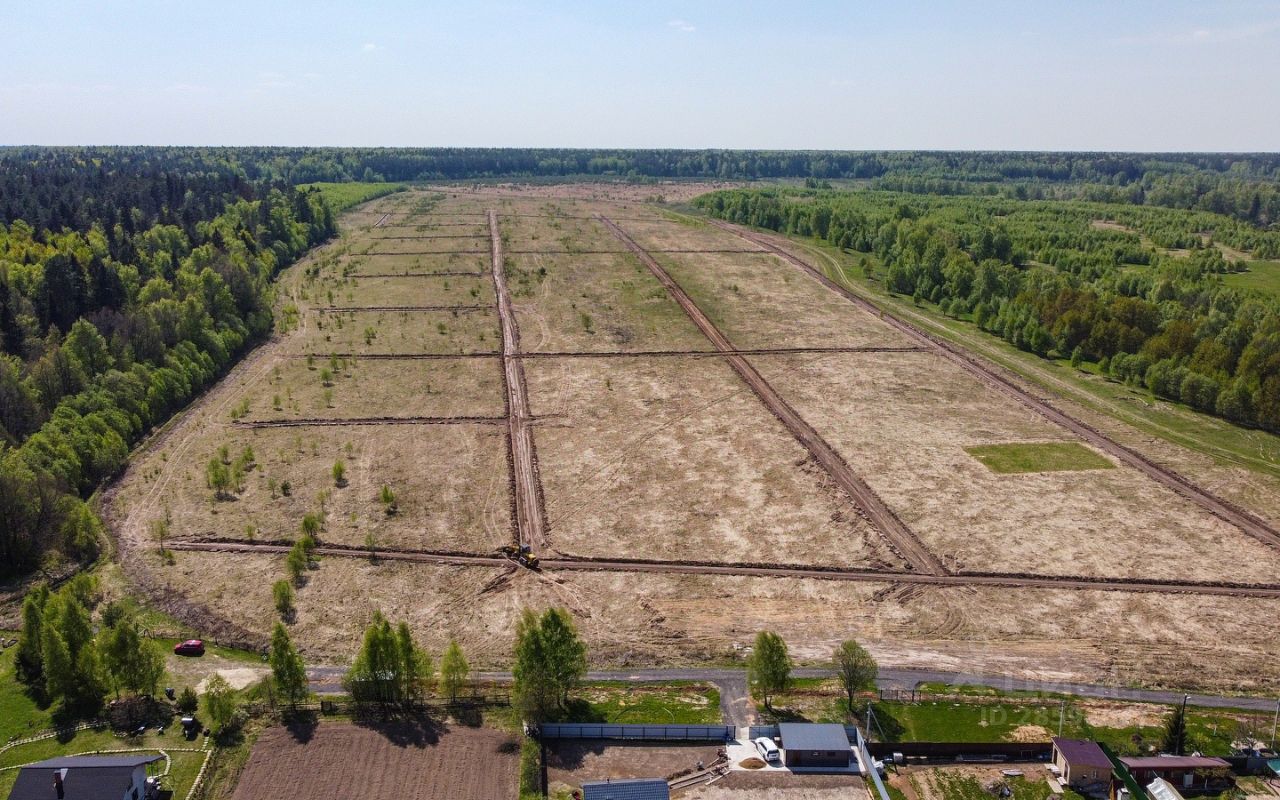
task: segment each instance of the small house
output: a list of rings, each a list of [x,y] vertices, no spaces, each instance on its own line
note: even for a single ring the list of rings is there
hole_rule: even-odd
[[[108,756],[78,756],[55,758],[22,767],[9,794],[9,800],[150,800],[147,779],[147,765],[164,759],[162,755],[112,755]]]
[[[1079,787],[1094,784],[1104,784],[1110,782],[1113,766],[1110,760],[1097,743],[1087,740],[1052,737],[1052,762],[1058,769],[1063,783],[1068,786]]]
[[[852,753],[849,738],[844,726],[839,724],[781,723],[779,727],[784,763],[788,768],[833,769],[849,769]]]
[[[670,791],[668,783],[662,779],[626,779],[621,780],[590,781],[582,784],[582,800],[670,800]]]

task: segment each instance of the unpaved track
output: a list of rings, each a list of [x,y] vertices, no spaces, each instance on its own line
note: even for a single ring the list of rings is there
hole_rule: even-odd
[[[928,574],[942,574],[946,572],[942,562],[926,548],[915,535],[853,471],[840,455],[787,403],[744,357],[732,352],[735,348],[674,280],[651,256],[610,219],[601,216],[600,221],[642,261],[695,324],[717,349],[725,353],[727,362],[765,405],[806,449],[863,512],[885,538],[889,545],[917,571]]]
[[[475,424],[507,424],[506,417],[464,416],[436,417],[419,416],[417,417],[375,417],[353,418],[308,418],[250,421],[235,421],[229,424],[233,428],[251,429],[268,428],[335,426],[430,425]]]
[[[1023,575],[1003,573],[925,574],[915,572],[776,564],[696,562],[575,558],[551,558],[541,560],[541,568],[546,571],[625,572],[630,573],[714,575],[745,577],[787,578],[954,587],[979,586],[998,588],[1021,588],[1217,596],[1280,599],[1280,584],[1241,584],[1217,582]],[[501,567],[511,563],[501,556],[460,552],[378,548],[374,551],[356,546],[347,547],[329,544],[317,547],[315,553],[324,556],[397,561],[455,566]],[[167,548],[180,551],[275,555],[288,553],[293,544],[204,539],[166,542]]]
[[[353,273],[349,277],[354,279],[371,278],[425,278],[470,277],[482,277],[486,274],[482,271],[439,271],[437,272],[405,272],[401,273],[389,272],[374,273],[370,272]],[[361,257],[357,254],[355,258]]]
[[[519,358],[519,332],[504,273],[502,243],[495,210],[488,210],[492,272],[501,324],[503,364],[508,416],[508,438],[515,504],[515,522],[518,541],[523,545],[544,548],[549,545],[541,485],[532,434],[525,376],[522,362]]]
[[[1251,537],[1271,547],[1280,549],[1280,532],[1259,517],[1218,497],[1175,472],[1152,461],[1145,456],[1113,440],[1087,424],[1063,412],[1025,390],[990,365],[947,341],[931,334],[887,312],[872,302],[837,284],[821,271],[783,248],[763,234],[718,220],[710,220],[711,224],[761,246],[808,274],[830,289],[909,336],[934,348],[941,355],[967,371],[989,387],[1013,399],[1155,481],[1197,504],[1215,516],[1234,525]]]
[[[664,357],[722,358],[735,355],[843,354],[908,353],[932,352],[933,348],[921,346],[866,346],[862,347],[808,347],[717,350],[602,351],[556,351],[516,353],[511,356],[518,360],[572,358],[641,358]],[[281,357],[295,359],[336,357],[341,359],[364,360],[419,360],[495,358],[503,354],[496,352],[476,352],[449,354],[428,353],[406,354],[392,354],[388,353],[366,354],[347,352],[327,352],[307,354],[285,354]]]
[[[457,313],[490,312],[494,310],[488,305],[434,305],[416,306],[404,305],[402,306],[332,306],[315,308],[320,313],[378,312],[450,312]]]

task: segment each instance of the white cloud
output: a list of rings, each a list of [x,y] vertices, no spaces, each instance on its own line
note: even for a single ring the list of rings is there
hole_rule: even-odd
[[[374,52],[380,50],[381,48],[378,44],[371,42],[367,42],[362,45],[361,50],[364,52]]]
[[[674,19],[667,22],[667,26],[683,33],[691,33],[696,31],[696,26],[682,19]]]

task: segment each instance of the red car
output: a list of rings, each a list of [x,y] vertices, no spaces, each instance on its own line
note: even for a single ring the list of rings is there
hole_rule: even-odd
[[[192,639],[177,644],[174,648],[174,653],[178,655],[189,656],[201,656],[205,654],[205,649],[203,641],[198,639]]]

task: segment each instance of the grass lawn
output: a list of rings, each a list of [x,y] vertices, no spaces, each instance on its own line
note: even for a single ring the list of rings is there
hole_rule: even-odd
[[[1112,462],[1085,446],[1074,442],[1055,442],[1051,443],[1023,443],[973,446],[964,449],[995,473],[1016,473],[1105,469],[1115,468]]]
[[[1280,296],[1280,261],[1249,261],[1248,265],[1249,271],[1241,273],[1231,273],[1223,276],[1224,283],[1228,286],[1243,289],[1252,289]]]
[[[153,732],[139,738],[119,737],[106,728],[80,731],[67,738],[52,738],[17,746],[0,755],[0,768],[21,765],[55,757],[90,753],[97,750],[136,749],[153,751],[170,748],[201,748],[201,739],[189,742],[183,738],[177,730],[171,730],[161,737]],[[169,751],[173,762],[168,786],[175,789],[175,797],[185,797],[196,777],[204,758],[204,753]],[[0,796],[7,796],[18,774],[18,770],[1,770],[0,775]]]
[[[38,707],[25,690],[24,686],[17,681],[14,669],[17,646],[12,646],[0,652],[0,744],[50,728],[50,711]],[[0,638],[9,639],[17,638],[17,632],[0,630]]]
[[[683,683],[637,684],[622,682],[607,682],[583,686],[571,701],[565,720],[577,722],[601,722],[635,724],[721,724],[719,690],[712,686]]]

